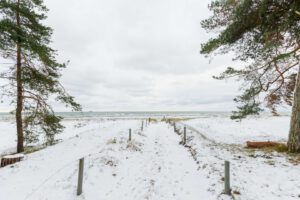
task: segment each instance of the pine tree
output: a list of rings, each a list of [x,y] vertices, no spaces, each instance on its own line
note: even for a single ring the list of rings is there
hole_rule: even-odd
[[[44,132],[45,144],[52,145],[55,141],[55,135],[61,132],[64,128],[61,124],[61,117],[56,115],[48,102],[50,97],[50,99],[54,98],[75,110],[81,110],[80,105],[75,102],[73,97],[68,94],[59,82],[61,68],[62,69],[66,67],[65,63],[61,64],[56,59],[56,51],[49,46],[52,33],[52,29],[42,24],[42,21],[46,19],[47,9],[43,3],[43,0],[0,0],[0,56],[6,61],[10,61],[14,63],[7,71],[1,73],[0,77],[4,78],[8,81],[7,85],[2,86],[2,94],[10,97],[16,108],[15,113],[17,132],[17,152],[24,152],[24,140],[29,143],[35,142],[39,139],[41,134]]]
[[[240,66],[238,70],[229,66],[224,73],[214,78],[222,79],[235,77],[245,82],[242,86],[243,94],[234,99],[238,104],[238,111],[233,112],[232,119],[241,119],[249,115],[258,114],[262,109],[262,104],[270,108],[273,113],[277,115],[277,107],[284,104],[293,106],[288,144],[288,148],[290,152],[300,152],[300,80],[299,76],[300,68],[299,64],[300,42],[300,0],[215,0],[209,5],[209,9],[213,12],[212,16],[201,22],[203,28],[210,31],[218,30],[219,34],[216,37],[211,39],[201,47],[201,54],[209,54],[213,52],[224,54],[233,51],[236,55],[235,59],[246,62],[245,66]]]

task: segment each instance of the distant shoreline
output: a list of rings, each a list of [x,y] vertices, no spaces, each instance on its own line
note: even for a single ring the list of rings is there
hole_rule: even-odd
[[[56,112],[56,114],[62,117],[67,120],[88,119],[110,119],[108,118],[115,119],[133,119],[150,118],[148,117],[155,118],[161,118],[166,117],[173,118],[171,117],[182,118],[207,118],[216,117],[229,118],[232,112],[220,111],[90,111],[88,112]],[[0,115],[0,120],[11,120],[14,118],[14,114],[1,112]],[[258,116],[251,116],[248,118],[257,117],[269,117],[274,116],[269,112],[263,112]],[[279,112],[279,116],[290,116],[290,112]]]

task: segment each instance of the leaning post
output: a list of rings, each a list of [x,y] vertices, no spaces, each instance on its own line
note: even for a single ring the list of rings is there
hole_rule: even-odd
[[[79,161],[79,165],[78,178],[77,193],[78,196],[82,194],[83,180],[84,164],[84,158],[81,158]]]
[[[183,142],[184,146],[186,143],[186,125],[184,128]]]

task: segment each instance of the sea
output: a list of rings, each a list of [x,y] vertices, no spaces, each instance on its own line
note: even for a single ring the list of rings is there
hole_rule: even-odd
[[[88,119],[109,118],[120,119],[141,118],[161,118],[165,117],[172,118],[170,117],[184,118],[188,117],[189,118],[204,118],[222,116],[227,117],[225,116],[230,116],[230,112],[214,112],[192,111],[138,111],[115,112],[117,111],[109,112],[95,112],[92,111],[88,112],[57,112],[56,114],[63,117],[65,119]],[[13,119],[14,115],[11,113],[0,113],[0,120],[3,119],[1,120]]]
[[[95,112],[91,111],[89,112],[57,112],[56,114],[63,117],[65,119],[100,119],[98,118],[105,119],[109,118],[116,119],[125,119],[158,118],[164,118],[162,117],[171,118],[204,118],[225,117],[230,117],[231,113],[232,112],[224,112],[196,111],[132,111],[120,112],[112,111],[114,112],[109,111],[105,112]],[[14,119],[14,115],[10,113],[0,113],[0,120],[9,120]],[[260,115],[267,116],[271,115],[272,114],[265,112],[267,113],[263,113]],[[289,115],[289,113],[281,113],[281,115]]]

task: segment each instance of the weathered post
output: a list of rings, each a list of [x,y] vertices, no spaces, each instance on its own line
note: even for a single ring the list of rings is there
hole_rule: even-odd
[[[184,127],[184,130],[183,141],[184,146],[186,143],[186,127]]]
[[[144,121],[142,121],[141,131],[143,131]]]
[[[230,184],[230,163],[229,161],[225,161],[225,180],[224,178],[225,188],[224,193],[228,195],[232,194],[231,193]]]
[[[176,126],[175,121],[173,124],[174,128],[174,132],[176,132]]]
[[[129,129],[129,139],[127,140],[131,141],[131,129]]]
[[[79,165],[78,178],[77,193],[78,196],[82,194],[83,180],[84,164],[84,158],[81,158],[79,161]]]

